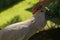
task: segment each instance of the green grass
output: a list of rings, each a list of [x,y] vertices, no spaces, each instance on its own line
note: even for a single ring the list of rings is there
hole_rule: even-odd
[[[14,7],[9,8],[6,10],[0,13],[0,26],[4,25],[6,23],[16,16],[19,15],[19,16],[22,21],[26,20],[32,16],[32,12],[25,10],[29,8],[30,8],[39,1],[37,0],[25,0],[21,2],[13,6]]]

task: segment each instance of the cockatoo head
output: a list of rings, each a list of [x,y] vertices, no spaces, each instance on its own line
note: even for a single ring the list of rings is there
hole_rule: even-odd
[[[41,12],[45,12],[46,15],[45,16],[46,16],[46,18],[48,19],[48,18],[52,18],[55,15],[52,15],[53,13],[48,7],[44,7],[44,6],[46,3],[51,3],[51,2],[54,2],[54,0],[40,0],[40,2],[39,2],[33,7],[33,9],[32,9],[32,14],[38,14],[36,12],[38,12],[40,10],[40,14]],[[47,18],[47,17],[49,17]]]

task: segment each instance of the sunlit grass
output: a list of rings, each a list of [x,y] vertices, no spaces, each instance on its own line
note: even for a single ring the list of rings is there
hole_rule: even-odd
[[[31,17],[32,16],[32,12],[27,11],[26,9],[30,8],[39,1],[37,0],[26,0],[24,1],[23,1],[19,3],[8,9],[0,13],[0,26],[6,23],[8,22],[6,21],[9,21],[17,15],[19,15],[21,20],[23,21]]]

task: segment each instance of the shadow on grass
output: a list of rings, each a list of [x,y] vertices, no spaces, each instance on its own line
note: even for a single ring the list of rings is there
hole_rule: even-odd
[[[4,24],[1,26],[0,27],[3,27],[1,29],[7,26],[8,25],[13,24],[19,22],[21,22],[22,21],[19,16],[18,14],[17,16],[16,16],[9,21],[5,24]]]
[[[1,12],[13,6],[22,1],[24,0],[0,0],[0,12]]]
[[[36,7],[36,4],[32,4],[34,5],[30,8],[27,8],[26,11],[32,12],[32,9],[35,5]],[[29,4],[30,4],[30,3],[29,2]]]
[[[52,28],[48,30],[44,30],[38,33],[37,33],[30,38],[29,40],[60,40],[60,28],[55,28],[57,29],[54,28]]]
[[[26,11],[32,12],[32,9],[33,7],[26,9]]]

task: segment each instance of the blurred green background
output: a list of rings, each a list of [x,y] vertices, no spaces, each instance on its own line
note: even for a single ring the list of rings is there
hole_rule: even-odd
[[[35,4],[40,0],[0,0],[0,28],[2,28],[13,23],[16,23],[17,22],[26,20],[32,16],[32,12],[27,10],[31,10],[31,8],[32,8],[34,4]]]

